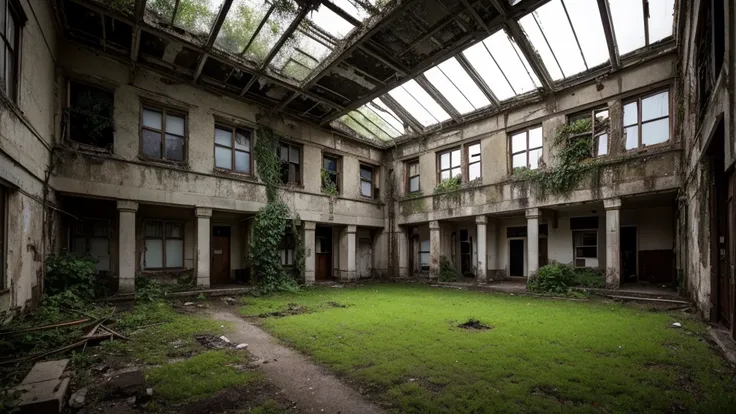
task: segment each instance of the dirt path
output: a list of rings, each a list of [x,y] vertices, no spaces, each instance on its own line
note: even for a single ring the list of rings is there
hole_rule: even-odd
[[[262,371],[272,383],[284,390],[285,396],[296,403],[300,412],[329,413],[383,413],[381,409],[375,405],[366,401],[360,394],[343,383],[337,378],[299,353],[282,345],[279,341],[258,327],[248,322],[228,309],[216,308],[209,312],[214,319],[231,322],[236,331],[226,334],[233,343],[247,343],[249,352],[255,357],[266,363],[261,364]]]

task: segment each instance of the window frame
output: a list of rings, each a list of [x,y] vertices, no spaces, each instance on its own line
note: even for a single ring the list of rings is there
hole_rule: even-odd
[[[483,175],[482,168],[482,148],[481,141],[474,141],[464,145],[464,152],[461,157],[461,165],[465,164],[463,177],[466,182],[472,182],[477,180],[482,182]],[[479,148],[479,157],[478,161],[471,162],[470,153],[470,147],[478,144]],[[470,166],[475,164],[479,164],[480,171],[480,175],[478,177],[471,180],[470,177]]]
[[[13,88],[12,93],[8,93],[4,85],[0,85],[0,93],[3,93],[14,105],[19,105],[20,97],[19,88],[20,90],[20,76],[22,72],[21,66],[22,64],[22,53],[21,49],[22,43],[22,35],[25,24],[27,21],[27,17],[20,2],[16,0],[6,0],[4,4],[5,9],[6,23],[9,15],[15,26],[15,37],[12,48],[14,59],[14,64],[12,70],[12,79],[10,84]],[[2,42],[2,47],[6,48],[6,53],[11,46],[6,37],[7,30],[7,26],[0,29],[0,42]],[[4,61],[0,65],[0,69],[6,70],[6,65]]]
[[[327,171],[327,174],[333,175],[336,188],[338,193],[341,191],[341,180],[342,176],[341,171],[342,163],[341,157],[332,153],[326,152],[322,152],[322,162],[320,172],[320,189],[324,191],[324,181],[322,178],[322,171]],[[335,169],[334,173],[330,172],[324,168],[325,159],[335,160]]]
[[[630,98],[622,101],[621,123],[622,127],[623,143],[625,152],[645,150],[649,148],[668,144],[673,139],[672,104],[671,91],[669,85],[668,87],[660,88],[653,91]],[[663,117],[659,117],[642,122],[642,101],[647,98],[661,94],[667,92],[668,96],[668,115]],[[662,142],[646,146],[642,146],[643,137],[642,134],[642,125],[651,123],[668,118],[668,139]],[[626,128],[635,126],[633,124],[625,125],[625,106],[635,102],[637,103],[637,123],[638,143],[636,147],[630,149],[626,148]]]
[[[510,168],[510,173],[514,171],[513,161],[514,155],[525,153],[526,155],[526,164],[524,168],[531,170],[529,159],[529,153],[534,150],[541,149],[542,153],[540,160],[543,160],[544,154],[544,131],[542,123],[516,130],[508,134],[507,140],[508,146],[508,156],[507,161]],[[529,132],[538,128],[541,130],[542,136],[542,141],[541,146],[532,148],[529,147]],[[513,136],[520,134],[524,132],[526,141],[526,146],[525,150],[513,152]],[[542,167],[539,165],[533,170],[537,170]],[[515,167],[518,168],[523,168],[521,167]]]
[[[295,143],[289,141],[279,140],[278,154],[277,155],[280,163],[279,172],[280,180],[282,185],[295,185],[299,186],[303,185],[303,163],[304,159],[303,150],[303,145]],[[284,182],[281,178],[281,164],[294,164],[290,158],[292,148],[298,149],[299,153],[299,162],[295,164],[298,165],[299,169],[296,179],[298,181],[290,181]],[[289,155],[289,161],[285,162],[281,160],[281,150],[282,146],[287,146],[289,149],[288,153]]]
[[[188,122],[188,113],[186,110],[142,99],[140,107],[139,132],[139,156],[148,161],[161,162],[175,164],[186,164],[188,160],[188,137],[189,133]],[[169,115],[182,117],[184,121],[184,135],[180,137],[183,139],[182,147],[182,160],[172,160],[165,158],[166,152],[165,143],[166,145],[166,116]],[[143,134],[144,130],[155,132],[160,132],[160,140],[161,158],[155,158],[145,155],[143,148],[144,141]],[[162,118],[161,131],[157,131],[149,127],[144,126],[143,119],[143,114],[146,109],[153,111],[160,111]]]
[[[291,227],[287,225],[287,228],[284,234],[280,243],[279,250],[280,253],[284,252],[281,261],[281,266],[285,268],[293,268],[295,264],[296,240],[291,231]],[[291,263],[289,263],[288,257],[292,258],[291,259]]]
[[[6,280],[7,272],[6,266],[7,262],[8,242],[8,225],[9,211],[8,204],[10,188],[6,187],[0,180],[0,291],[6,290],[7,278]]]
[[[452,175],[452,170],[456,169],[460,169],[460,179],[462,183],[464,179],[463,161],[464,153],[462,146],[458,146],[436,152],[436,171],[437,176],[436,178],[438,184],[442,182],[442,171],[449,171],[451,176],[447,179],[455,178]],[[446,169],[441,169],[441,157],[445,154],[449,154],[450,158],[450,167]],[[453,167],[452,162],[452,153],[458,150],[460,157],[460,165]]]
[[[65,107],[67,127],[62,138],[65,140],[71,141],[86,148],[95,148],[99,150],[103,150],[110,152],[114,149],[115,143],[115,127],[114,123],[115,119],[114,113],[115,103],[115,88],[111,85],[92,82],[69,76],[66,80],[66,94]],[[111,131],[112,135],[109,147],[104,147],[75,140],[72,136],[71,126],[72,124],[71,113],[68,113],[73,109],[72,102],[72,84],[94,88],[109,93],[112,98],[112,109],[111,118],[112,124]]]
[[[419,241],[418,252],[419,257],[418,258],[419,266],[420,271],[425,271],[429,270],[431,266],[431,240],[425,240],[425,241],[429,241],[429,248],[430,250],[425,250],[427,251],[422,250],[422,246],[424,241],[420,239],[418,237]],[[426,267],[422,263],[422,254],[426,254],[430,256],[429,263]]]
[[[599,249],[599,238],[598,229],[581,229],[579,230],[571,230],[572,234],[573,254],[573,266],[579,269],[579,266],[576,266],[576,261],[579,259],[599,259],[600,254]],[[581,241],[585,241],[584,240],[586,234],[595,236],[594,238],[596,242],[595,245],[588,245],[586,244],[576,245],[576,237],[577,233],[581,235]],[[591,248],[595,247],[595,256],[578,256],[577,249]]]
[[[591,119],[591,130],[587,132],[581,133],[568,137],[568,139],[573,140],[578,138],[590,136],[592,139],[592,147],[591,158],[605,157],[611,154],[611,137],[610,124],[611,120],[609,105],[606,104],[572,114],[567,117],[567,125],[570,125],[578,120],[585,119]],[[596,132],[595,124],[596,113],[608,112],[608,127]],[[600,136],[607,135],[606,154],[599,155],[599,151]]]
[[[98,270],[98,272],[103,271],[110,271],[109,267],[111,264],[111,252],[110,250],[113,230],[111,224],[111,220],[106,218],[84,218],[81,223],[83,227],[81,232],[76,231],[80,227],[70,227],[69,232],[70,241],[69,250],[71,252],[76,253],[76,239],[83,238],[85,239],[84,253],[87,257],[92,255],[90,250],[93,239],[106,239],[108,244],[108,249],[109,261],[107,270]],[[103,236],[94,236],[94,223],[100,223],[104,225],[107,235],[103,237]]]
[[[186,222],[179,220],[147,219],[143,220],[143,227],[142,231],[143,237],[143,271],[168,271],[185,269],[185,262],[186,242],[185,238],[186,234]],[[161,259],[162,267],[147,267],[145,260],[145,255],[146,251],[145,240],[161,240],[162,244],[162,257]],[[182,266],[176,267],[166,267],[166,242],[168,239],[175,240],[182,240]],[[147,223],[158,222],[162,224],[162,237],[151,237],[145,235],[145,227]],[[180,224],[182,227],[182,237],[169,237],[166,233],[166,224]]]
[[[375,173],[378,167],[366,163],[360,162],[359,165],[359,193],[361,197],[368,199],[374,200],[376,199],[375,194],[376,186]],[[368,196],[364,195],[362,189],[362,185],[364,181],[371,183],[371,194]],[[360,172],[360,171],[364,169],[369,169],[371,173],[371,180],[364,179]]]
[[[253,176],[254,174],[253,143],[255,131],[253,129],[244,127],[238,125],[225,122],[220,122],[215,120],[213,135],[214,142],[213,153],[214,166],[215,170],[248,176]],[[231,152],[231,168],[218,167],[217,164],[216,152],[218,147],[229,149]],[[237,151],[244,152],[249,154],[249,172],[245,173],[236,170],[235,157]],[[238,130],[246,131],[250,134],[248,138],[249,141],[248,150],[236,149],[235,146],[235,137]],[[231,146],[229,147],[217,143],[216,135],[218,127],[223,130],[228,129],[229,127],[231,134]]]
[[[419,159],[415,158],[407,161],[405,161],[405,190],[406,194],[415,194],[421,192],[421,176],[419,164]],[[416,191],[411,191],[411,179],[417,178],[418,182],[417,189]],[[416,175],[411,175],[411,167],[416,164],[417,171]]]

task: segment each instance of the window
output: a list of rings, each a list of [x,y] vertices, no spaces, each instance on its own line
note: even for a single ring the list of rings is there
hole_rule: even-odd
[[[597,230],[589,231],[573,231],[574,262],[576,267],[585,267],[585,261],[578,261],[578,259],[596,259],[598,256],[598,237]]]
[[[106,272],[110,270],[110,254],[109,250],[110,226],[108,220],[101,220],[89,219],[91,220],[77,221],[71,230],[71,242],[70,251],[83,257],[90,256],[97,260],[96,269],[100,272]]]
[[[114,135],[113,118],[114,95],[111,91],[74,81],[69,81],[68,107],[66,117],[67,124],[66,137],[79,143],[104,148],[112,148]]]
[[[0,289],[4,288],[6,283],[6,229],[7,209],[6,211],[7,202],[6,197],[7,193],[7,189],[0,185]]]
[[[425,240],[421,242],[419,256],[420,254],[420,266],[422,270],[428,270],[430,266],[430,240]]]
[[[143,107],[142,116],[141,139],[141,151],[144,156],[148,158],[180,162],[184,161],[185,147],[185,114],[181,112],[161,107],[155,107],[147,105]]]
[[[182,268],[184,265],[184,223],[180,222],[175,222],[155,220],[149,220],[144,223],[144,246],[145,250],[144,261],[144,269],[171,269]]]
[[[361,196],[365,197],[374,198],[374,186],[373,167],[365,165],[360,165],[360,190]]]
[[[482,175],[481,170],[481,146],[479,142],[472,144],[466,146],[466,158],[468,163],[467,170],[467,178],[469,182],[480,179]]]
[[[438,180],[440,182],[450,178],[458,177],[462,175],[461,168],[461,152],[459,148],[457,149],[451,150],[439,153],[438,156],[439,163]]]
[[[624,121],[623,121],[625,141],[627,150],[639,148],[661,143],[668,141],[670,136],[669,111],[669,91],[658,92],[658,93],[638,98],[635,100],[624,104]]]
[[[569,124],[573,124],[580,121],[586,121],[590,122],[590,128],[586,131],[569,137],[570,140],[581,139],[592,139],[592,151],[591,156],[596,157],[608,154],[609,140],[609,112],[607,108],[600,108],[588,111],[574,115],[569,118]]]
[[[538,126],[524,131],[513,134],[510,138],[511,142],[511,155],[512,169],[521,168],[538,169],[543,153],[543,140],[542,127]]]
[[[286,233],[282,239],[281,246],[281,262],[282,266],[293,266],[294,264],[295,240],[291,231],[291,227],[287,227]]]
[[[0,57],[0,75],[2,79],[0,86],[9,99],[17,103],[18,99],[18,95],[17,91],[19,78],[18,70],[20,41],[20,32],[21,24],[25,22],[25,17],[20,6],[16,1],[8,0],[0,1],[0,37],[3,43],[2,54]]]
[[[339,192],[339,183],[338,176],[339,178],[338,165],[338,157],[331,155],[325,154],[323,155],[322,178],[322,186],[323,190],[328,184],[334,185],[335,189]]]
[[[250,130],[219,124],[215,124],[215,167],[221,169],[230,170],[238,173],[247,174],[251,174],[252,168],[252,157],[251,153],[252,149],[252,133]]]
[[[406,163],[407,189],[406,188],[407,193],[414,193],[420,191],[420,183],[419,164],[419,160],[411,160]]]
[[[293,144],[281,143],[279,156],[281,161],[281,171],[280,169],[281,180],[283,184],[301,184],[301,147]]]

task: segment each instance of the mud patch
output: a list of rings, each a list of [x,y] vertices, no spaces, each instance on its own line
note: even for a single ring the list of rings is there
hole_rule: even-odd
[[[458,328],[469,330],[488,330],[493,329],[493,327],[488,325],[483,324],[483,323],[478,320],[474,319],[469,319],[469,320],[461,324],[457,325]]]
[[[334,308],[346,308],[349,306],[347,305],[332,301],[329,302],[327,302],[327,305]]]
[[[210,335],[195,335],[195,339],[204,347],[208,349],[224,349],[233,348],[234,346],[233,344],[224,340],[219,337],[214,336]]]
[[[280,317],[291,316],[305,313],[309,313],[306,307],[293,303],[288,304],[286,309],[280,311],[276,311],[263,313],[257,316],[262,318],[273,317]]]
[[[175,407],[171,407],[173,412],[188,414],[213,413],[222,413],[237,409],[237,412],[249,412],[257,408],[266,412],[291,412],[297,410],[293,403],[286,398],[273,385],[265,383],[260,383],[249,386],[224,390],[211,397],[189,403]]]

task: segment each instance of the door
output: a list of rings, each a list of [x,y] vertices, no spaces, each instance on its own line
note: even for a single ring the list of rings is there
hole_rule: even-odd
[[[315,280],[326,280],[332,278],[332,229],[328,227],[317,227],[315,234],[315,263]]]
[[[509,276],[524,276],[524,239],[513,239],[509,241],[509,250],[510,254],[509,261]]]
[[[468,234],[468,230],[460,230],[460,251],[461,269],[461,273],[464,275],[468,273],[472,273],[472,241]]]
[[[358,238],[358,278],[371,278],[372,262],[372,244],[370,238]]]
[[[224,284],[230,282],[230,238],[231,234],[229,226],[214,226],[212,231],[211,244],[211,284]]]
[[[621,274],[622,282],[637,282],[637,231],[636,227],[628,227],[620,227],[620,246]]]
[[[538,266],[540,267],[544,266],[548,264],[548,239],[545,237],[540,237],[538,244],[539,251],[538,260]]]
[[[730,280],[731,284],[730,288],[731,296],[730,300],[731,320],[733,322],[731,326],[732,332],[732,337],[736,340],[736,285],[736,257],[736,173],[736,169],[730,174],[728,187],[727,208],[728,215],[727,226],[727,233],[729,250]]]

